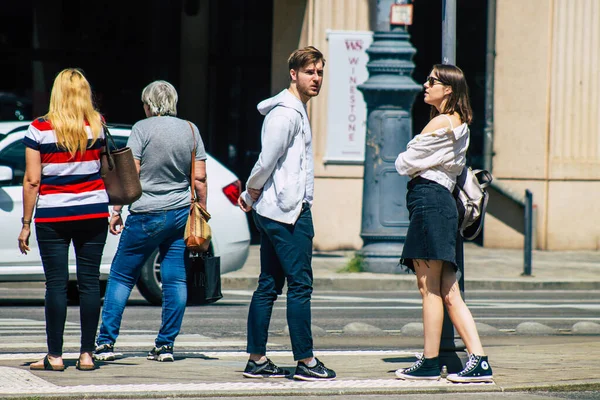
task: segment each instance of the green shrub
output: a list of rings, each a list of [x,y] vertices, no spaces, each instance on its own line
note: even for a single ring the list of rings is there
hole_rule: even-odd
[[[354,257],[348,261],[348,263],[342,268],[337,272],[344,273],[364,272],[364,258],[361,254],[355,253]]]

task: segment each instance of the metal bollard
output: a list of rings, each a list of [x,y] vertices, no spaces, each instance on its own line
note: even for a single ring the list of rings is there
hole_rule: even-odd
[[[524,271],[522,276],[532,276],[532,263],[533,229],[533,195],[531,191],[527,189],[525,192],[525,202],[524,225],[525,229],[524,236]]]

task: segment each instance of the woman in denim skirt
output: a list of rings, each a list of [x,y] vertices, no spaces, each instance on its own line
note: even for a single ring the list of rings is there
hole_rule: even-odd
[[[411,179],[408,184],[407,203],[410,222],[402,256],[401,263],[415,272],[423,304],[424,344],[423,356],[410,367],[396,371],[397,378],[415,380],[440,380],[439,352],[445,306],[451,320],[464,342],[470,355],[465,368],[458,373],[448,375],[447,380],[454,382],[492,382],[492,370],[481,344],[474,320],[461,296],[456,276],[457,266],[457,252],[462,252],[462,242],[459,237],[456,201],[452,194],[457,177],[465,166],[466,154],[469,144],[469,124],[472,118],[467,84],[462,70],[455,66],[438,64],[434,66],[424,85],[424,101],[431,106],[431,119],[423,131],[408,143],[407,150],[399,155],[395,163],[399,175],[408,175]]]

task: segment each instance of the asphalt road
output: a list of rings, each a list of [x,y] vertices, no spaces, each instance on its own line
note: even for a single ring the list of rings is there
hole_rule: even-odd
[[[483,337],[484,347],[515,345],[526,347],[541,341],[548,345],[578,342],[597,341],[597,336],[584,337],[572,335],[570,331],[573,324],[580,321],[600,322],[600,293],[580,291],[488,291],[476,292],[472,291],[465,296],[477,322],[483,322],[501,330],[502,335]],[[349,351],[353,354],[360,350],[397,350],[420,351],[423,337],[409,337],[401,335],[400,330],[406,323],[421,322],[421,308],[419,294],[415,290],[402,292],[315,292],[313,298],[313,324],[325,330],[325,334],[315,337],[315,350]],[[225,298],[213,305],[188,307],[181,333],[176,342],[176,355],[183,358],[196,357],[199,351],[209,357],[211,351],[245,352],[246,317],[252,291],[224,291]],[[0,359],[9,364],[39,356],[46,351],[43,284],[26,284],[0,284]],[[116,348],[127,356],[143,357],[150,348],[160,324],[161,309],[148,304],[135,290],[124,314],[122,329]],[[600,400],[600,392],[567,392],[493,393],[453,393],[417,395],[377,395],[329,396],[333,400],[382,400],[435,398],[452,400],[487,399],[527,400],[578,399]],[[275,351],[290,350],[289,337],[283,332],[286,325],[285,297],[276,302],[270,329],[269,349]],[[79,307],[69,305],[65,338],[65,352],[77,353],[79,346]],[[554,335],[541,337],[517,335],[514,331],[518,324],[527,321],[539,322],[558,330]],[[381,336],[349,335],[342,330],[351,322],[367,323],[384,330]],[[298,397],[269,397],[264,398],[290,400]]]
[[[581,321],[590,321],[600,323],[600,293],[591,291],[483,291],[466,293],[467,302],[477,322],[486,323],[508,334],[513,333],[519,322],[536,321],[558,330],[558,334],[568,334],[574,323]],[[312,308],[313,324],[326,330],[327,334],[340,335],[347,324],[354,322],[366,323],[384,330],[387,335],[396,336],[406,323],[421,321],[421,309],[419,293],[415,290],[403,292],[319,292],[313,294]],[[247,311],[252,291],[225,291],[223,299],[213,305],[187,307],[181,334],[223,337],[245,337]],[[0,320],[23,319],[44,322],[43,294],[43,286],[30,285],[26,288],[19,288],[14,284],[0,284]],[[150,333],[156,332],[160,323],[161,308],[149,305],[135,289],[124,314],[122,329]],[[270,330],[275,336],[283,333],[286,326],[285,299],[283,295],[275,304]],[[68,323],[78,324],[79,318],[78,307],[70,306],[68,312]],[[0,336],[10,335],[11,331],[2,330],[0,325]]]

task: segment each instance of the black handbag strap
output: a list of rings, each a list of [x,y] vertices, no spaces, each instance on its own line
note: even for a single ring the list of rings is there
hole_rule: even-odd
[[[105,137],[105,145],[106,153],[108,161],[108,167],[111,172],[114,168],[115,163],[111,152],[110,149],[110,145],[106,139],[109,139],[113,146],[114,150],[117,150],[117,146],[112,136],[109,131],[108,127],[104,123],[102,124]]]
[[[104,123],[102,124],[104,133],[106,138],[108,138],[110,141],[115,150],[118,148],[107,126]],[[110,147],[108,143],[108,141],[105,141],[107,151],[110,151]]]

